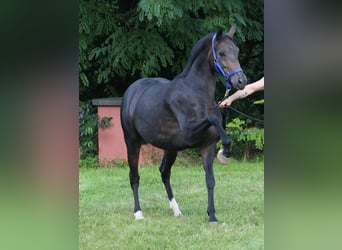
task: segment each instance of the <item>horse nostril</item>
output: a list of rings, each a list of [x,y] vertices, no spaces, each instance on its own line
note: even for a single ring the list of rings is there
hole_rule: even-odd
[[[238,81],[240,84],[243,83],[243,79],[240,77],[239,76]]]

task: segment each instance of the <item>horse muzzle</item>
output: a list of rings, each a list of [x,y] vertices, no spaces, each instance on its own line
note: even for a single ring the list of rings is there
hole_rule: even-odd
[[[244,89],[244,88],[247,83],[247,79],[246,75],[242,72],[240,72],[231,77],[230,81],[232,85],[233,88],[240,90]]]

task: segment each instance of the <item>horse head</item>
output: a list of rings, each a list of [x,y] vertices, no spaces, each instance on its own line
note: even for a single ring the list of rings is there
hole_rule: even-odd
[[[222,30],[214,34],[212,38],[212,53],[214,62],[214,66],[218,73],[224,76],[226,81],[226,86],[229,90],[231,86],[236,89],[243,89],[247,83],[247,78],[241,69],[240,64],[238,59],[239,49],[234,42],[233,37],[235,33],[236,29],[236,25],[232,25],[228,33],[223,33]]]

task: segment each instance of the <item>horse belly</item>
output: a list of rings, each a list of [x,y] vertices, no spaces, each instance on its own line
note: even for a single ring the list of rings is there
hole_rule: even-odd
[[[156,112],[154,112],[155,115],[150,117],[147,119],[139,119],[135,125],[138,132],[145,142],[153,145],[159,148],[171,150],[176,150],[184,147],[185,142],[180,134],[180,129],[179,129],[177,121],[174,119],[169,118],[156,115]]]
[[[170,150],[181,150],[186,148],[190,148],[197,147],[201,145],[209,145],[217,142],[219,138],[218,132],[215,127],[211,126],[206,130],[198,137],[196,139],[192,138],[187,138],[181,131],[175,118],[170,118],[165,117],[161,118],[161,117],[157,115],[153,118],[143,120],[141,118],[139,123],[136,123],[136,128],[139,134],[144,140],[147,143],[151,144],[156,147],[163,149]],[[153,113],[157,114],[158,112]]]

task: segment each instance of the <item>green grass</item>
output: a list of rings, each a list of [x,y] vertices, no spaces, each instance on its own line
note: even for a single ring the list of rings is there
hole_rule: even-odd
[[[189,167],[181,167],[175,166],[172,170],[171,181],[175,197],[184,216],[180,218],[175,218],[169,206],[165,190],[160,178],[158,167],[140,168],[140,202],[145,220],[135,221],[133,215],[133,198],[128,179],[128,168],[81,168],[79,175],[79,249],[225,249],[264,249],[264,174],[263,162],[240,162],[232,160],[228,167],[215,162],[214,167],[216,181],[215,196],[216,215],[219,221],[218,225],[214,226],[209,224],[206,212],[207,206],[207,193],[203,169],[201,165]]]

